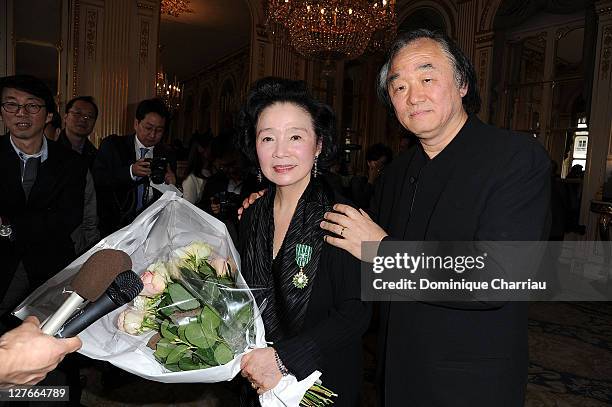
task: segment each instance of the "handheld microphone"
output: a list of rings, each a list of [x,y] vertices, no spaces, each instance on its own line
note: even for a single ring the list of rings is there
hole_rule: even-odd
[[[132,264],[130,257],[124,252],[120,250],[108,249],[103,249],[91,255],[83,265],[70,284],[74,290],[71,294],[51,317],[41,325],[42,331],[48,335],[54,335],[57,331],[75,311],[77,311],[85,300],[92,302],[97,300],[112,283],[119,274],[127,270],[131,270]]]
[[[134,272],[129,270],[121,273],[117,277],[101,297],[97,300],[88,304],[69,319],[64,325],[55,335],[55,337],[62,338],[66,338],[73,337],[77,335],[103,316],[131,301],[142,291],[144,287],[141,278]]]

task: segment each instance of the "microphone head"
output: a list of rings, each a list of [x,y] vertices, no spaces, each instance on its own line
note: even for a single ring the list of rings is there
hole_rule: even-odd
[[[121,306],[133,300],[143,290],[144,286],[142,280],[136,273],[131,270],[127,270],[119,274],[112,284],[110,286],[106,292],[108,296],[117,306]]]
[[[72,288],[83,298],[92,302],[97,300],[109,287],[117,277],[121,273],[132,268],[132,262],[128,254],[121,250],[109,249],[103,249],[94,253],[87,259],[73,279],[71,283]]]

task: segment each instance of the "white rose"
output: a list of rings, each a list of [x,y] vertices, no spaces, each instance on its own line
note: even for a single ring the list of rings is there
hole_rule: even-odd
[[[206,259],[210,256],[211,252],[211,249],[209,245],[205,243],[201,242],[193,242],[189,247],[189,252],[196,257],[197,261],[201,261]]]
[[[141,333],[141,331],[145,315],[145,311],[134,309],[128,309],[120,313],[118,319],[117,323],[119,329],[129,334],[133,335],[137,335]]]
[[[165,263],[161,261],[159,261],[150,265],[147,269],[149,271],[165,279],[167,283],[169,280],[170,282],[170,275],[169,271],[168,271]]]
[[[166,269],[168,273],[169,279],[179,280],[181,277],[181,272],[179,266],[180,261],[176,259],[173,259],[166,263]]]

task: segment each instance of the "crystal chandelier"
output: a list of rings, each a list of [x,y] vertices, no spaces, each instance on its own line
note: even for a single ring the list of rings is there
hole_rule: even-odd
[[[296,51],[308,58],[330,60],[358,58],[367,48],[369,52],[384,48],[394,36],[396,27],[395,0],[268,0],[268,20],[281,25],[285,28],[288,35],[289,42]]]
[[[156,96],[164,101],[169,110],[173,113],[177,111],[181,105],[183,91],[182,87],[175,77],[171,83],[168,79],[167,75],[161,70],[157,73],[156,88]]]
[[[190,0],[161,0],[161,14],[167,14],[172,16],[177,17],[182,13],[193,13],[193,10],[189,8]]]

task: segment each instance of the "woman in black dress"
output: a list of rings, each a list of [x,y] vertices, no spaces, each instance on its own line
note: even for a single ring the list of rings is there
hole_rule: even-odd
[[[300,381],[316,370],[322,371],[322,384],[339,394],[334,406],[358,406],[362,384],[362,357],[361,338],[369,323],[370,306],[360,301],[360,264],[353,256],[324,242],[324,232],[319,226],[325,213],[339,200],[316,174],[332,156],[335,118],[331,109],[313,98],[302,82],[276,78],[264,78],[253,84],[239,118],[238,141],[242,149],[259,167],[261,172],[270,183],[268,192],[244,212],[240,226],[240,250],[243,276],[254,292],[258,305],[267,300],[262,315],[266,331],[266,340],[272,343],[268,348],[253,350],[242,358],[242,375],[249,381],[242,387],[241,404],[247,406],[259,406],[257,395],[275,387],[284,374],[291,373]]]

